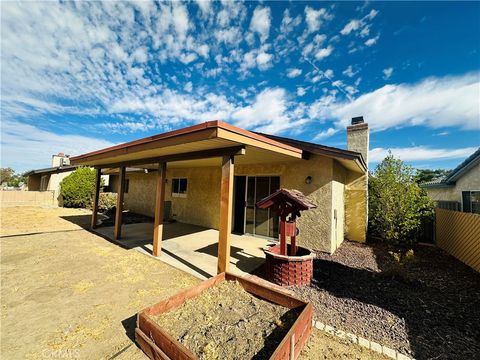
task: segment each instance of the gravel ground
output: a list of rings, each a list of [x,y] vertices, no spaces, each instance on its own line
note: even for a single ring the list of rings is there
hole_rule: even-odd
[[[314,263],[314,280],[311,286],[292,288],[298,296],[311,301],[315,309],[317,319],[323,322],[386,345],[418,359],[480,359],[480,275],[465,265],[437,248],[428,246],[416,246],[411,260],[400,266],[388,252],[392,250],[381,244],[365,245],[345,242],[334,255],[319,253]]]

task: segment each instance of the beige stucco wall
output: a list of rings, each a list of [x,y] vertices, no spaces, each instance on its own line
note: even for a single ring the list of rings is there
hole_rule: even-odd
[[[347,170],[334,160],[313,154],[309,160],[297,160],[288,162],[250,165],[235,165],[235,175],[266,176],[280,176],[280,187],[299,190],[317,204],[317,209],[305,211],[298,220],[299,233],[298,243],[306,247],[331,253],[335,251],[344,239],[345,209],[345,199],[344,195],[348,174]],[[179,221],[217,229],[219,222],[220,188],[221,167],[204,167],[185,169],[167,169],[166,200],[172,200],[171,214]],[[129,191],[125,196],[125,208],[138,213],[154,216],[154,205],[156,172],[146,173],[130,173],[126,175],[129,180]],[[171,197],[171,183],[173,177],[186,177],[188,181],[187,198]],[[305,184],[305,178],[312,175],[312,184]],[[111,186],[116,189],[117,180],[112,179]],[[337,213],[337,222],[333,221],[335,209]]]
[[[363,175],[363,176],[348,179],[345,191],[345,238],[349,240],[365,243],[366,239],[367,228],[368,222],[368,175]]]
[[[330,252],[335,251],[341,244],[344,240],[345,208],[345,185],[347,181],[347,170],[336,161],[333,161],[333,171],[332,192],[331,196],[332,200],[332,212],[331,217],[332,219],[331,224],[332,224],[331,228],[332,240],[331,244],[332,248]]]
[[[456,181],[455,185],[443,188],[426,188],[428,195],[434,200],[453,201],[462,202],[462,191],[473,191],[480,190],[480,164],[477,164],[464,174]]]
[[[52,191],[54,192],[54,196],[57,202],[61,207],[63,205],[62,201],[60,198],[60,182],[66,177],[72,173],[74,171],[65,171],[67,172],[55,173],[51,174],[49,180],[47,188],[47,190]]]
[[[259,176],[263,175],[280,176],[280,187],[299,190],[311,199],[318,207],[315,209],[303,212],[300,218],[297,222],[300,232],[297,240],[300,245],[313,249],[329,252],[333,252],[335,247],[332,244],[332,182],[333,160],[328,158],[312,155],[309,160],[300,160],[291,162],[237,166],[235,168],[235,175],[251,175]],[[306,184],[305,179],[308,175],[312,176],[312,184]]]
[[[167,169],[167,181],[165,193],[165,201],[172,201],[171,216],[178,221],[218,229],[219,215],[220,191],[220,168],[208,167],[201,168],[179,169]],[[124,194],[124,203],[125,208],[133,212],[153,217],[154,213],[157,171],[148,173],[128,173],[125,178],[129,180],[129,192]],[[171,188],[172,178],[188,178],[187,198],[172,197]],[[119,177],[111,178],[111,189],[116,192]]]

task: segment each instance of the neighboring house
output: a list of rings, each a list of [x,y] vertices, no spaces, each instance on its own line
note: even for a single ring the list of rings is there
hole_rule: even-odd
[[[65,155],[64,153],[59,153],[56,155],[52,155],[52,166],[48,168],[33,170],[25,174],[28,177],[27,184],[28,191],[53,191],[54,193],[55,199],[58,199],[60,194],[60,183],[63,179],[74,171],[78,167],[75,165],[71,165],[70,162],[69,155]]]
[[[58,205],[62,207],[62,201],[60,195],[60,184],[62,180],[73,172],[79,166],[70,164],[70,156],[63,153],[59,153],[56,155],[52,155],[52,166],[48,168],[33,170],[24,175],[28,177],[27,186],[28,191],[50,191],[54,192],[54,198],[58,200]],[[108,176],[104,176],[104,181],[105,185],[108,185]]]
[[[367,191],[369,132],[368,126],[361,117],[352,119],[352,125],[347,128],[348,150],[339,149],[302,141],[248,131],[220,121],[213,121],[157,135],[74,157],[70,160],[75,164],[97,167],[100,173],[117,173],[119,168],[125,177],[124,196],[124,207],[130,211],[159,218],[163,201],[171,203],[170,213],[177,221],[211,228],[219,229],[219,247],[223,247],[230,231],[237,233],[278,239],[278,218],[268,210],[256,208],[257,202],[280,188],[300,190],[317,205],[316,209],[305,211],[297,222],[299,228],[298,243],[309,248],[333,253],[345,238],[361,242],[366,240],[368,198]],[[110,189],[118,189],[119,175],[111,175]],[[154,232],[154,255],[156,238],[162,234],[161,230]],[[129,167],[135,167],[137,171],[124,171]],[[117,224],[119,233],[122,225]],[[91,224],[97,224],[94,217]]]
[[[480,148],[476,151],[446,176],[439,179],[421,184],[421,187],[425,189],[430,197],[436,201],[438,207],[447,209],[480,214]]]

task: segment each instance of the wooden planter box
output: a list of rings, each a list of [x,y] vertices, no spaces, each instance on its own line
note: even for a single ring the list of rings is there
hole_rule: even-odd
[[[300,307],[302,310],[297,318],[270,358],[275,360],[284,359],[294,360],[298,357],[311,332],[313,311],[311,304],[304,302],[276,289],[275,287],[257,283],[251,280],[236,276],[229,273],[222,273],[212,278],[207,280],[192,288],[182,292],[141,311],[138,315],[135,336],[136,341],[150,359],[169,359],[173,360],[198,359],[198,357],[154,322],[149,316],[170,311],[178,307],[185,301],[198,295],[206,289],[226,280],[237,280],[246,291],[260,298],[291,309]]]

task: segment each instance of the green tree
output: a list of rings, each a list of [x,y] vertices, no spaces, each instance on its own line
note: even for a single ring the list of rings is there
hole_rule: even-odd
[[[418,185],[414,178],[414,170],[399,159],[395,159],[391,153],[378,165],[369,179],[369,233],[390,243],[407,245],[419,242],[421,235],[423,221],[427,221],[433,217],[434,211],[434,205],[432,200]]]
[[[434,170],[428,169],[416,169],[416,174],[415,172],[414,180],[419,184],[420,184],[437,179],[445,176],[449,174],[451,170],[438,169]]]
[[[10,182],[13,178],[15,174],[15,171],[11,168],[0,168],[0,184],[2,184]]]
[[[63,197],[63,203],[65,207],[78,207],[82,208],[91,207],[93,197],[95,190],[95,170],[87,167],[80,167],[62,180],[60,184],[61,189],[60,192]],[[101,184],[103,187],[103,180]]]

